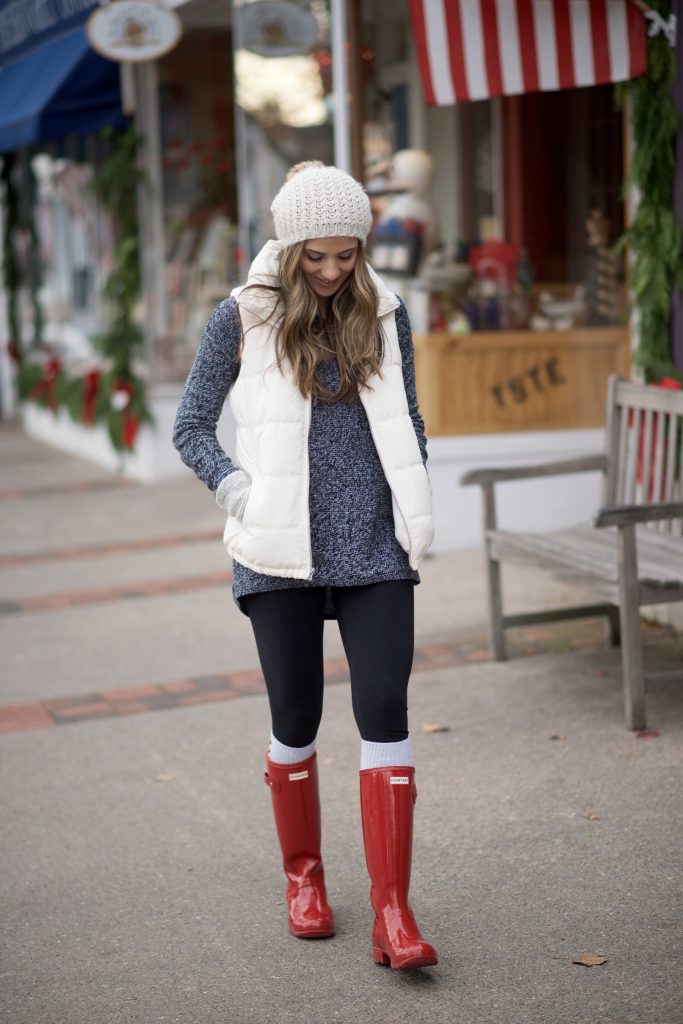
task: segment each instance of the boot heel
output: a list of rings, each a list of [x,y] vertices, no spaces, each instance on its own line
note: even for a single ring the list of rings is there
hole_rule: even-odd
[[[384,965],[390,965],[390,959],[388,955],[384,951],[377,947],[373,947],[373,954],[374,960],[377,964]]]

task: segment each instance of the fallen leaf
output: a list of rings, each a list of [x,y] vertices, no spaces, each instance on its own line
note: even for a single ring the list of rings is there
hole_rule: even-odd
[[[422,731],[426,733],[437,733],[450,731],[450,727],[444,724],[425,722],[422,726]]]
[[[174,780],[175,776],[171,774],[160,774],[155,777],[155,781],[160,782],[169,782]]]
[[[597,954],[584,953],[573,960],[573,963],[589,967],[601,965],[607,962],[607,957],[603,956],[605,955]]]
[[[582,815],[587,819],[593,821],[600,821],[602,817],[593,813],[587,812]]]

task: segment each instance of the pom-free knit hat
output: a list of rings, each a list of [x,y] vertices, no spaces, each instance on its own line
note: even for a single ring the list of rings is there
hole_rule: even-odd
[[[308,239],[332,237],[353,237],[365,242],[372,226],[372,216],[369,199],[362,186],[347,173],[333,166],[326,166],[318,161],[310,161],[292,168],[285,183],[275,197],[271,206],[277,239],[285,245],[291,245]]]

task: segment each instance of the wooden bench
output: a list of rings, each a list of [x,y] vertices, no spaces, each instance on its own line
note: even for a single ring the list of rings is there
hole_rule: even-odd
[[[489,613],[490,646],[494,660],[506,659],[505,627],[605,614],[609,619],[611,643],[621,644],[626,726],[632,729],[645,728],[645,681],[683,678],[683,670],[644,674],[640,625],[640,606],[683,601],[683,392],[633,383],[612,375],[608,382],[605,453],[538,465],[474,470],[465,474],[460,483],[482,487]],[[495,484],[560,474],[583,473],[593,470],[603,473],[602,506],[591,522],[544,533],[509,532],[496,528]],[[500,567],[505,560],[547,568],[564,577],[587,583],[605,603],[511,615],[503,613]]]

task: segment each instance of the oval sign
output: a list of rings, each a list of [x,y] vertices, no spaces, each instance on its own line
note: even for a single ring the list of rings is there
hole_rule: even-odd
[[[317,20],[311,12],[285,0],[256,0],[233,10],[238,20],[238,34],[239,46],[264,57],[281,57],[308,54],[315,48],[320,34]]]
[[[153,60],[169,52],[179,42],[183,30],[182,23],[177,14],[155,3],[144,0],[116,0],[106,6],[98,8],[90,17],[86,24],[87,37],[93,50],[111,61],[136,63]]]

